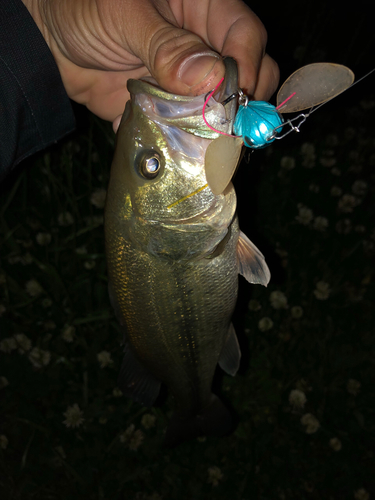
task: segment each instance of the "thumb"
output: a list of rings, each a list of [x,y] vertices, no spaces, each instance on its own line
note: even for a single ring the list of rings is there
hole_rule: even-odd
[[[188,31],[170,26],[166,30],[164,25],[160,36],[152,36],[149,51],[150,56],[148,67],[151,74],[162,88],[169,92],[181,95],[198,95],[203,94],[214,88],[225,74],[225,68],[221,57],[202,42],[198,36]]]

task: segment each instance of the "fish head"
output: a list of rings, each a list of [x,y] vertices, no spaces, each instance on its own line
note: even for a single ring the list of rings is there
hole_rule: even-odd
[[[220,135],[208,128],[203,119],[202,112],[206,96],[191,97],[174,95],[164,91],[157,86],[155,81],[147,78],[143,80],[129,80],[128,88],[132,98],[127,104],[117,135],[115,156],[112,165],[109,195],[109,205],[117,204],[115,210],[124,218],[167,226],[180,225],[207,225],[214,228],[227,227],[233,219],[236,207],[236,198],[233,184],[229,185],[223,193],[215,194],[208,187],[205,172],[205,156],[208,145]],[[237,67],[232,59],[234,64],[228,72],[220,97],[210,100],[205,116],[215,129],[231,134],[234,118],[235,110],[231,102],[224,107],[220,102],[237,89]]]

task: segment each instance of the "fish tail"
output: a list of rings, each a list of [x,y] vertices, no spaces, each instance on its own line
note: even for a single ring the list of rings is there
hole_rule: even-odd
[[[193,439],[202,436],[223,436],[231,432],[234,428],[234,424],[232,416],[230,412],[218,397],[212,394],[210,404],[206,407],[197,416],[187,416],[177,412],[172,415],[166,433],[164,444],[165,447],[173,447],[185,441]]]

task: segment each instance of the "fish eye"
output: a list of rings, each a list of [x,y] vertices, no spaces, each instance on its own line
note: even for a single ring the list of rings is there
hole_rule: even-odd
[[[156,177],[159,173],[161,168],[161,164],[162,164],[160,155],[155,151],[151,150],[144,153],[139,159],[139,168],[141,175],[147,179],[152,179]]]

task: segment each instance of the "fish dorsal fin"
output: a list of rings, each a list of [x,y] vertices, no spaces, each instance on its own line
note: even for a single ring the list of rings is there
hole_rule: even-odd
[[[148,372],[138,360],[127,345],[125,345],[124,352],[124,356],[118,380],[118,386],[125,395],[130,397],[134,400],[146,406],[152,406],[158,396],[161,384],[155,377]]]
[[[219,365],[228,375],[235,376],[239,368],[240,363],[241,353],[239,345],[233,324],[231,323],[229,328],[228,333],[227,339],[222,349],[219,360]]]
[[[256,284],[260,284],[267,286],[270,279],[270,272],[263,255],[259,250],[247,237],[241,230],[237,247],[238,271],[249,283]]]

